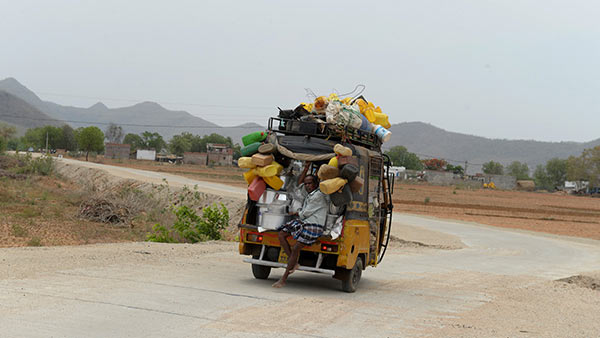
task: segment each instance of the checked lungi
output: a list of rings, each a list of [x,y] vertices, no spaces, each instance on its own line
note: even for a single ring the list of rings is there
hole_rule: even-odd
[[[317,241],[317,240],[322,234],[324,230],[324,226],[319,224],[313,223],[306,223],[298,219],[296,219],[288,222],[281,226],[278,230],[287,232],[291,234],[295,240],[305,245],[311,245]]]

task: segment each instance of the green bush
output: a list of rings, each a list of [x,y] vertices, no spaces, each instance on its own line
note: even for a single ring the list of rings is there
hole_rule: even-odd
[[[170,243],[174,243],[176,242],[172,236],[167,228],[159,224],[154,224],[153,229],[154,233],[149,233],[147,236],[147,241],[154,242]]]
[[[154,233],[148,235],[146,240],[156,242],[166,242],[170,243],[175,242],[173,233],[184,242],[188,242],[193,243],[210,240],[221,240],[221,231],[225,229],[229,222],[229,213],[227,208],[222,203],[220,208],[215,204],[203,208],[202,212],[202,216],[198,216],[194,210],[186,205],[182,205],[178,207],[173,207],[172,210],[176,218],[171,231],[162,225],[156,224],[153,228]]]
[[[24,161],[24,165],[17,169],[18,173],[25,174],[37,174],[47,176],[53,173],[54,169],[54,162],[51,156],[45,156],[33,159],[30,154],[28,154],[22,158]]]
[[[2,137],[0,137],[0,154],[4,153],[6,151],[7,145],[7,141]]]

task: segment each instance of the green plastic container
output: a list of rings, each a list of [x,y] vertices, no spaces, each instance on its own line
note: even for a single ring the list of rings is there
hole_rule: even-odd
[[[260,142],[256,142],[242,148],[241,151],[241,155],[245,157],[246,156],[251,156],[259,151],[258,150],[258,149],[262,143]]]
[[[264,131],[260,131],[258,132],[254,132],[242,137],[242,141],[245,147],[246,146],[250,145],[256,142],[261,142],[265,140],[268,134]]]

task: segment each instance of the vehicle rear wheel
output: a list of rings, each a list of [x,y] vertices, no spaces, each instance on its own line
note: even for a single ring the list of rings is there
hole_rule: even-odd
[[[252,272],[255,278],[258,279],[267,279],[269,276],[271,271],[271,267],[262,265],[252,264]],[[253,256],[254,259],[258,259],[260,257],[256,256],[256,257]]]
[[[362,273],[363,269],[363,265],[362,258],[358,257],[354,266],[345,277],[342,281],[342,290],[346,292],[351,293],[355,292],[358,284],[361,278]]]

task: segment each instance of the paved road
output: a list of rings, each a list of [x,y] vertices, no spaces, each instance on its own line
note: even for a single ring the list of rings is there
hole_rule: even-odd
[[[434,334],[445,320],[493,302],[498,295],[494,293],[491,281],[501,278],[522,287],[587,271],[600,270],[600,247],[599,242],[507,230],[474,224],[395,213],[395,234],[402,237],[404,228],[421,229],[440,238],[459,239],[467,247],[457,250],[443,250],[425,247],[392,246],[380,267],[367,269],[356,293],[348,294],[339,291],[339,282],[327,276],[301,272],[292,275],[287,286],[279,291],[269,287],[283,271],[274,270],[269,281],[253,280],[249,265],[242,263],[235,243],[212,243],[196,245],[180,245],[137,243],[68,247],[0,249],[0,337],[260,337],[351,337],[420,336],[426,333],[442,337],[444,333]],[[196,181],[171,175],[124,168],[102,166],[112,174],[160,181],[164,176],[171,183],[193,184],[234,195],[237,188]],[[465,336],[495,336],[513,309],[500,310],[490,320],[491,330]],[[553,297],[572,297],[558,292]],[[515,329],[514,336],[524,330]],[[577,316],[574,306],[570,311]],[[418,240],[427,244],[427,238]]]

